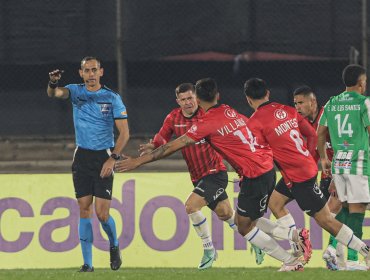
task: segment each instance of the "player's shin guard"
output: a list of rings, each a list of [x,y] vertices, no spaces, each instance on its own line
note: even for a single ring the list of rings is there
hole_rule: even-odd
[[[118,241],[116,231],[116,227],[114,219],[110,216],[106,222],[101,222],[102,227],[106,233],[108,237],[110,245],[110,247],[118,246]]]
[[[256,226],[264,232],[276,238],[284,240],[289,240],[291,235],[291,229],[288,227],[283,226],[277,223],[263,217],[258,219]]]
[[[354,235],[360,239],[361,239],[363,234],[362,229],[362,227],[364,219],[364,213],[349,213],[347,222],[347,226],[353,230]],[[358,261],[358,256],[357,251],[353,250],[350,247],[348,250],[348,255],[347,259],[353,261]]]
[[[79,235],[81,246],[84,262],[84,264],[89,265],[90,268],[92,268],[92,254],[93,234],[91,218],[80,218],[79,229]]]
[[[290,213],[288,213],[288,214],[276,220],[277,224],[278,224],[283,227],[288,228],[292,231],[297,229],[296,226],[294,219]],[[290,239],[289,240],[289,241],[292,251],[294,255],[298,255],[299,251],[295,242]]]
[[[350,248],[360,253],[362,256],[367,257],[369,253],[369,248],[364,242],[354,235],[353,231],[347,226],[343,224],[341,228],[336,236],[337,241]]]
[[[213,245],[209,229],[208,223],[206,218],[202,213],[201,211],[198,211],[188,215],[190,219],[192,222],[194,228],[198,235],[202,240],[204,249],[213,249]]]
[[[267,254],[276,259],[285,263],[295,262],[295,258],[281,247],[273,238],[255,226],[249,233],[244,236],[244,238],[248,240],[249,242],[265,251]]]

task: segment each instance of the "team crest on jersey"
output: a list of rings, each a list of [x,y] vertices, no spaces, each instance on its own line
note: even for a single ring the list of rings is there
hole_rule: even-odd
[[[101,112],[103,116],[104,117],[108,117],[110,114],[112,110],[112,104],[103,103],[101,104],[100,105]]]
[[[235,110],[234,110],[230,108],[229,108],[225,110],[224,113],[227,118],[231,119],[235,119],[239,116],[238,115]]]
[[[286,111],[282,109],[277,109],[276,111],[275,109],[274,115],[277,120],[281,121],[287,118],[288,115]]]
[[[189,130],[189,132],[195,134],[197,130],[197,126],[195,124],[193,125],[192,126]]]

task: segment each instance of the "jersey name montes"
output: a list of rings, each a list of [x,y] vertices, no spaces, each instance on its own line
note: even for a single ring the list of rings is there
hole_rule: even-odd
[[[293,118],[288,120],[276,127],[275,126],[275,131],[278,136],[279,136],[292,129],[298,127],[298,122],[296,118]]]

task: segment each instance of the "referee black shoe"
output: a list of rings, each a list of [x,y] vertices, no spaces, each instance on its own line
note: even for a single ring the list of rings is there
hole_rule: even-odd
[[[112,270],[118,270],[120,267],[122,263],[121,255],[120,251],[119,246],[112,246],[114,247],[110,247],[110,266]]]
[[[94,272],[94,267],[90,267],[89,265],[85,264],[81,266],[79,271],[77,272]]]

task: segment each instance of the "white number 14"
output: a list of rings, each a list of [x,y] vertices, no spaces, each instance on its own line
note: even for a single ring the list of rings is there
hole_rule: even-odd
[[[338,113],[336,116],[335,114],[335,120],[337,120],[338,127],[337,125],[338,131],[338,136],[341,137],[342,137],[342,134],[348,134],[349,137],[352,137],[353,132],[351,123],[348,122],[349,113],[344,116],[343,122],[342,122],[340,113],[339,115]]]

